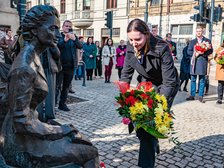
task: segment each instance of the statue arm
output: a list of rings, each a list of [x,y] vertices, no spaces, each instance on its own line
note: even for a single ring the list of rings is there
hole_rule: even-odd
[[[19,134],[35,136],[39,138],[44,139],[54,140],[63,138],[66,135],[72,132],[73,131],[71,127],[66,125],[64,126],[55,126],[44,123],[43,123],[36,118],[32,116],[32,112],[30,108],[31,99],[34,91],[33,84],[34,86],[35,79],[37,74],[30,68],[22,68],[15,70],[10,73],[9,86],[9,101],[10,111],[13,116],[14,126],[15,132]]]

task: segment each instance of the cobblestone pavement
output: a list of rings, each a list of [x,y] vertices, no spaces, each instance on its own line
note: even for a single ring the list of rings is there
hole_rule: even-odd
[[[216,105],[216,89],[217,83],[214,79],[214,75],[211,75],[210,80],[210,90],[209,95],[205,97],[206,103],[202,104],[198,100],[187,102],[185,100],[189,93],[184,92],[179,92],[174,102],[173,109],[176,118],[175,122],[175,126],[177,133],[176,135],[183,144],[178,148],[174,148],[174,145],[166,140],[160,140],[160,145],[161,153],[157,155],[156,164],[156,168],[211,168],[224,168],[224,104],[220,105]],[[83,134],[87,135],[99,151],[101,161],[105,162],[107,168],[137,168],[139,142],[134,133],[128,134],[127,126],[123,125],[120,118],[115,110],[116,108],[114,97],[118,94],[118,89],[112,84],[105,84],[103,79],[95,79],[92,81],[87,81],[87,86],[85,87],[81,86],[81,81],[73,81],[74,85],[75,93],[73,96],[88,100],[88,101],[73,104],[68,106],[72,109],[70,112],[57,111],[57,117],[61,122],[74,124]],[[113,80],[117,79],[117,71],[113,69]],[[214,66],[213,69],[211,73],[214,73]]]

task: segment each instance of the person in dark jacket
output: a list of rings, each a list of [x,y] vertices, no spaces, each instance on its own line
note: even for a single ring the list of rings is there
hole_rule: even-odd
[[[66,103],[67,98],[69,89],[69,87],[73,78],[74,70],[74,68],[77,68],[78,62],[77,56],[76,53],[77,53],[76,48],[81,49],[82,45],[78,39],[78,37],[71,31],[72,29],[72,22],[68,20],[65,20],[62,27],[63,31],[62,36],[59,40],[58,45],[58,47],[60,51],[60,59],[62,67],[62,70],[58,73],[57,77],[56,90],[56,101],[57,103],[57,98],[59,94],[59,90],[61,93],[58,110],[59,109],[65,111],[70,111],[70,110],[65,103]]]
[[[213,50],[212,45],[208,50],[204,52],[197,51],[195,50],[195,46],[197,43],[208,42],[211,46],[211,41],[203,36],[203,31],[202,27],[198,26],[196,29],[196,38],[190,41],[187,52],[190,56],[191,54],[191,64],[190,68],[191,80],[191,91],[190,96],[185,100],[195,100],[196,89],[196,85],[197,75],[199,75],[199,101],[203,103],[204,103],[203,97],[204,95],[205,81],[205,77],[207,73],[208,60],[208,56],[213,53]]]
[[[163,95],[167,98],[169,107],[171,107],[174,99],[179,87],[179,80],[177,71],[174,65],[174,62],[168,44],[164,41],[154,37],[149,31],[149,29],[145,22],[139,19],[134,19],[128,24],[127,30],[129,41],[127,44],[127,51],[125,59],[124,65],[121,76],[121,81],[125,82],[130,83],[135,70],[138,72],[141,77],[142,81],[150,81],[153,85],[157,92]],[[140,141],[140,145],[138,166],[145,168],[153,168],[155,164],[155,154],[158,143],[158,140],[153,136],[145,131],[141,127],[137,131],[137,135]],[[129,132],[133,131],[133,126],[129,124]]]
[[[101,49],[99,41],[95,41],[95,44],[97,48],[96,59],[96,64],[95,73],[95,77],[100,76],[98,77],[103,78],[102,75],[102,47]]]
[[[190,78],[190,62],[191,56],[187,54],[187,51],[189,43],[189,39],[187,39],[187,45],[188,46],[184,47],[183,52],[183,56],[181,61],[180,70],[180,86],[179,91],[181,91],[181,86],[184,82],[185,80],[185,82],[184,86],[183,91],[188,92],[187,89],[187,85]]]
[[[38,106],[39,119],[44,122],[46,122],[50,119],[55,119],[55,99],[56,81],[56,73],[61,70],[60,59],[60,52],[58,48],[56,47],[52,48],[47,48],[41,55],[41,62],[43,66],[44,72],[47,80],[48,88],[48,93],[46,98],[45,101]]]
[[[174,60],[177,60],[177,52],[176,43],[172,41],[172,34],[171,33],[167,33],[166,36],[166,41],[169,45],[172,55]]]

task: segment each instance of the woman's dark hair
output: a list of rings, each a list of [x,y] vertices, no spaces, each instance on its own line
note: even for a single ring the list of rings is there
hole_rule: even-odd
[[[98,43],[100,47],[100,42],[99,41],[95,41],[95,46],[97,42]]]
[[[92,43],[91,44],[94,44],[93,39],[93,37],[88,37],[87,40],[86,44],[89,45],[90,44],[89,40],[91,38],[92,39]]]
[[[149,44],[150,46],[150,31],[146,23],[143,21],[139,19],[135,19],[133,20],[132,20],[129,24],[127,28],[127,33],[131,32],[132,31],[137,31],[145,35],[146,37],[146,42],[144,50],[145,55],[149,50],[150,48]]]
[[[26,14],[23,20],[21,27],[23,39],[26,41],[31,41],[33,37],[32,33],[31,32],[32,29],[36,29],[37,27],[43,25],[41,24],[47,20],[49,16],[55,16],[58,18],[59,18],[59,14],[55,7],[47,5],[38,5],[33,7],[26,13]]]
[[[111,46],[113,46],[113,42],[112,38],[107,38],[106,44],[104,44],[109,46],[108,41],[111,40],[112,41]]]

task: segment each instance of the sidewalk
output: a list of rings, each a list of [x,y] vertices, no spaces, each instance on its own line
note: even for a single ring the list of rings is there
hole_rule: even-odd
[[[175,126],[177,133],[176,135],[182,143],[181,147],[179,149],[175,149],[173,144],[168,142],[168,140],[160,140],[160,145],[161,153],[157,156],[156,163],[156,168],[176,168],[180,167],[193,168],[197,167],[198,168],[224,168],[224,104],[220,105],[216,105],[216,81],[214,81],[214,75],[210,74],[210,94],[205,97],[206,103],[202,104],[198,100],[187,102],[185,100],[188,95],[186,92],[179,92],[174,102],[173,109],[176,118],[175,122]],[[70,112],[65,112],[57,110],[57,118],[62,122],[67,123],[71,123],[90,139],[99,151],[101,161],[105,162],[107,168],[137,168],[139,142],[134,132],[129,136],[127,126],[121,123],[121,119],[116,111],[115,99],[114,98],[118,93],[118,89],[112,84],[105,84],[103,79],[94,79],[96,80],[86,82],[86,87],[82,87],[82,81],[73,81],[73,87],[76,92],[72,96],[87,100],[87,101],[76,103],[68,106],[72,109]],[[115,68],[113,71],[112,81],[117,80],[117,71]],[[213,65],[211,72],[212,74],[214,71],[214,67]]]

